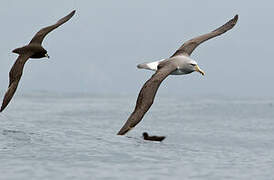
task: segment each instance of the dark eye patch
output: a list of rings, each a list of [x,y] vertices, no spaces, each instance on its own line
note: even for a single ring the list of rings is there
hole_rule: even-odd
[[[192,66],[196,66],[196,64],[193,64],[191,63]]]

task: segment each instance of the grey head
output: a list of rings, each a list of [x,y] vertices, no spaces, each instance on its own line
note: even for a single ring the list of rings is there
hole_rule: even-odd
[[[196,61],[192,60],[191,61],[187,61],[185,64],[185,71],[191,73],[195,71],[198,72],[204,76],[205,74],[203,70],[201,70]],[[186,74],[188,74],[187,72]]]

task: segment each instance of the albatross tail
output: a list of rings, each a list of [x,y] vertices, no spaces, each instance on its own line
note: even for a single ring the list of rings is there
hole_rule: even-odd
[[[150,70],[157,71],[159,63],[165,59],[161,59],[161,60],[148,63],[144,63],[140,64],[137,65],[137,68],[142,69],[146,69]]]

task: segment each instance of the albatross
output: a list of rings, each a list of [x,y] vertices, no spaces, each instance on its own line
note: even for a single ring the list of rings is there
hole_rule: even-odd
[[[120,130],[116,135],[123,135],[125,134],[139,123],[142,119],[153,103],[155,96],[160,85],[165,78],[170,75],[183,75],[191,73],[195,71],[205,75],[204,71],[199,67],[196,61],[190,58],[191,53],[194,51],[197,46],[206,41],[222,34],[233,28],[237,22],[238,18],[238,15],[235,15],[233,19],[230,20],[223,25],[216,29],[208,33],[194,38],[187,41],[169,58],[161,60],[148,63],[139,64],[137,67],[141,69],[146,69],[156,71],[149,80],[146,81],[139,93],[134,111]]]
[[[66,22],[75,14],[75,10],[74,10],[66,16],[57,21],[56,23],[50,26],[43,28],[37,32],[28,45],[19,48],[15,48],[12,52],[20,55],[18,57],[11,69],[9,73],[9,85],[8,89],[5,94],[2,105],[0,111],[1,112],[4,110],[9,103],[15,93],[22,75],[23,73],[23,69],[25,64],[29,58],[41,58],[45,57],[49,58],[49,55],[47,54],[47,50],[43,49],[42,42],[46,35],[58,27]]]

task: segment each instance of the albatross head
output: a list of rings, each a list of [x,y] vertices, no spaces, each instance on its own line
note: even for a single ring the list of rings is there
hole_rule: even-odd
[[[193,71],[194,71],[201,73],[204,77],[205,74],[203,70],[201,69],[200,68],[197,63],[197,62],[193,60],[194,61],[190,61],[188,64],[188,68],[189,68]]]

